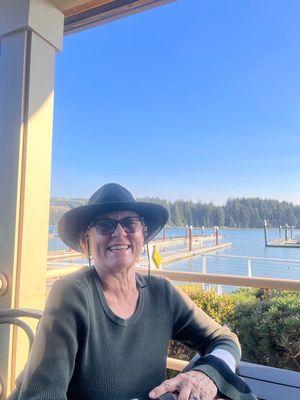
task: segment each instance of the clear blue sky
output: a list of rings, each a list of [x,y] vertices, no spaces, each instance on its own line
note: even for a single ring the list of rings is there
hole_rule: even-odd
[[[52,196],[87,197],[103,184],[115,181],[129,187],[136,196],[155,196],[172,199],[180,198],[224,203],[228,197],[245,196],[284,199],[300,205],[300,2],[296,0],[229,0],[179,0],[177,2],[66,37],[64,43],[64,51],[57,56],[52,174]]]

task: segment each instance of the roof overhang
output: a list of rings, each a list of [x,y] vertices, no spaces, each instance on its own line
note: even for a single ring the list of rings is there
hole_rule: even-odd
[[[130,15],[155,7],[172,2],[177,0],[51,0],[61,12],[62,11],[65,16],[65,34],[67,34],[86,29],[123,17]]]

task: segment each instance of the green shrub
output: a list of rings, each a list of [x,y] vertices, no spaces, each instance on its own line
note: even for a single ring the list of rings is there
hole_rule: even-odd
[[[230,320],[230,324],[232,328],[238,336],[243,349],[243,359],[250,362],[282,368],[292,369],[300,371],[300,293],[292,292],[283,292],[273,291],[269,293],[267,298],[260,300],[257,296],[257,291],[250,290],[247,292],[240,292],[233,295],[237,300],[234,314]]]
[[[238,335],[242,348],[243,353],[242,360],[255,363],[300,371],[300,292],[274,291],[259,289],[240,289],[233,294],[219,295],[213,292],[206,292],[196,285],[182,286],[183,291],[200,307],[220,324],[226,324]],[[171,340],[169,348],[169,356],[181,359],[188,360],[195,354],[178,343]]]

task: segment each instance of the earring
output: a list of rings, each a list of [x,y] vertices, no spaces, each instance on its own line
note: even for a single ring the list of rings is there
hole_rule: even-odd
[[[86,240],[87,256],[86,254],[88,262],[89,263],[89,267],[92,267],[91,262],[90,246],[89,237],[89,232],[87,232],[86,236]]]

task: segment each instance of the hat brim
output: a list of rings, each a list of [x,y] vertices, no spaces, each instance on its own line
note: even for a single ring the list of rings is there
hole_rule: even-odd
[[[114,202],[81,206],[70,210],[63,215],[60,220],[58,226],[58,232],[61,239],[66,245],[75,250],[80,252],[82,251],[79,242],[80,236],[97,217],[104,213],[115,211],[133,211],[143,218],[147,227],[147,231],[145,239],[145,243],[147,243],[155,237],[167,222],[169,217],[168,210],[164,207],[158,204],[133,201],[135,202]]]

